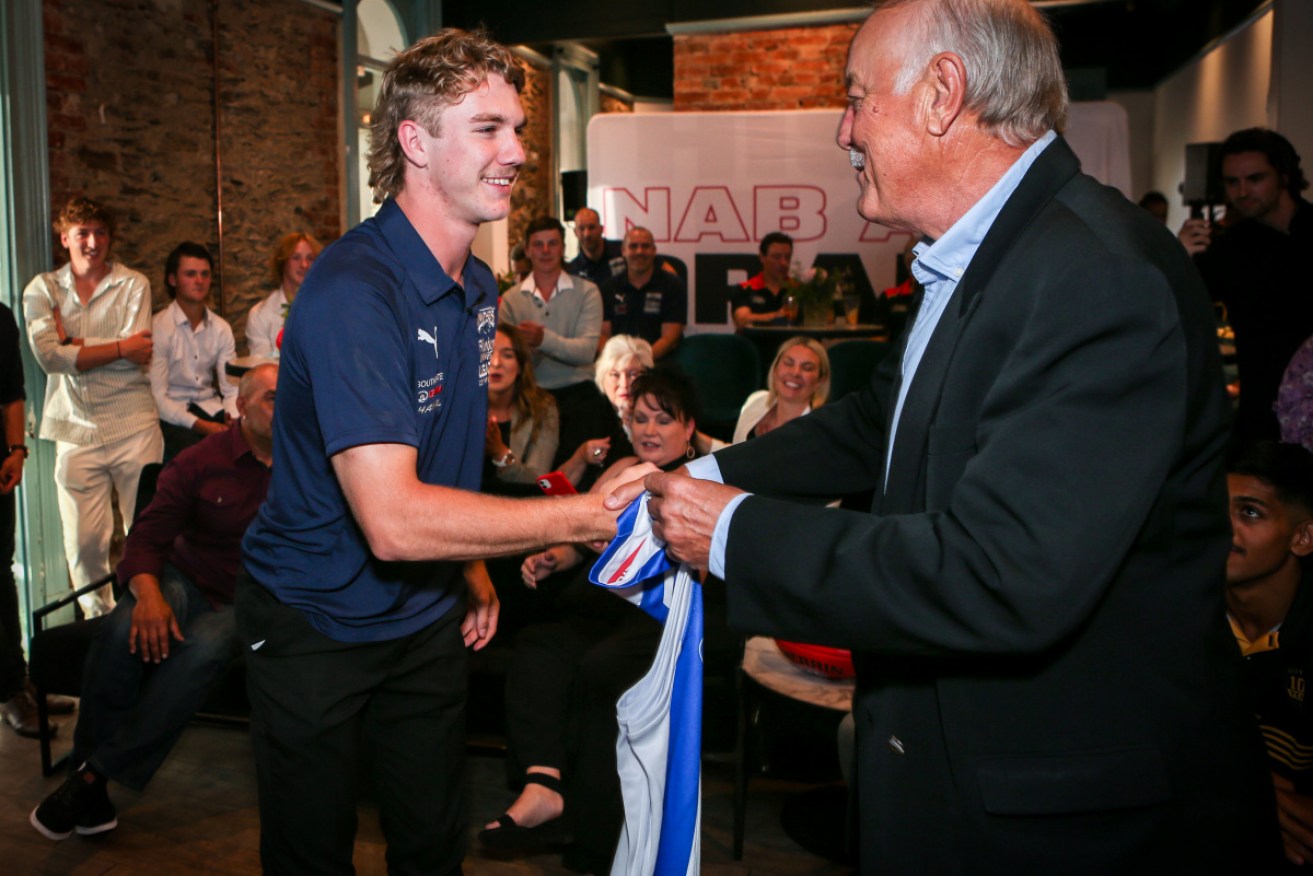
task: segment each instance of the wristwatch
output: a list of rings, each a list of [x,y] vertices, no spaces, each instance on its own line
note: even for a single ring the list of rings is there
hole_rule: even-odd
[[[506,453],[499,459],[495,459],[491,460],[493,465],[498,468],[503,468],[516,462],[516,458],[512,450],[508,449]]]
[[[24,444],[13,444],[8,446],[8,455],[12,455],[16,451],[21,451],[25,459],[30,455],[28,447]]]

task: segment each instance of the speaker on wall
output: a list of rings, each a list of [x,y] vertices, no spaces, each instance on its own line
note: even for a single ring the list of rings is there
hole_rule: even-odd
[[[561,188],[564,211],[566,217],[571,220],[576,212],[587,205],[587,170],[573,170],[561,172]]]

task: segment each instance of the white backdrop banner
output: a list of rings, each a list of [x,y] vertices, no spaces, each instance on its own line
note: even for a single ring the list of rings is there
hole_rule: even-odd
[[[729,289],[758,271],[757,242],[770,231],[782,231],[794,237],[794,259],[801,267],[850,268],[859,291],[866,299],[895,283],[897,259],[911,235],[866,222],[855,212],[859,188],[846,151],[839,148],[835,139],[842,111],[829,109],[796,111],[638,114],[604,114],[593,117],[588,128],[588,204],[600,211],[607,238],[620,238],[629,227],[642,226],[652,231],[660,252],[684,261],[689,273],[689,324],[692,331],[729,331]],[[1109,143],[1125,143],[1125,113],[1073,113],[1073,123],[1122,126],[1119,134],[1071,137],[1074,142],[1097,142],[1104,151],[1090,170],[1129,166],[1129,158],[1108,160]]]

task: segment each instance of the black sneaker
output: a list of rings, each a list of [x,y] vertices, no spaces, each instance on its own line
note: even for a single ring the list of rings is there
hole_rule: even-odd
[[[112,830],[117,827],[116,810],[108,797],[105,780],[88,771],[85,766],[69,774],[61,786],[32,811],[29,821],[38,832],[52,840],[64,840],[74,832],[83,835],[94,835]]]

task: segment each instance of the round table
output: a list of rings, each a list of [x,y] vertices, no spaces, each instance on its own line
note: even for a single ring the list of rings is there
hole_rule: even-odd
[[[841,320],[830,324],[818,325],[774,326],[751,326],[743,328],[741,332],[746,338],[773,341],[776,345],[791,337],[799,336],[828,341],[848,339],[887,339],[886,327],[882,324],[870,323],[849,324]]]
[[[851,711],[855,684],[853,679],[829,679],[806,672],[789,660],[779,649],[771,637],[757,636],[746,641],[743,660],[743,672],[754,682],[767,689],[792,699],[822,708],[843,712]]]

